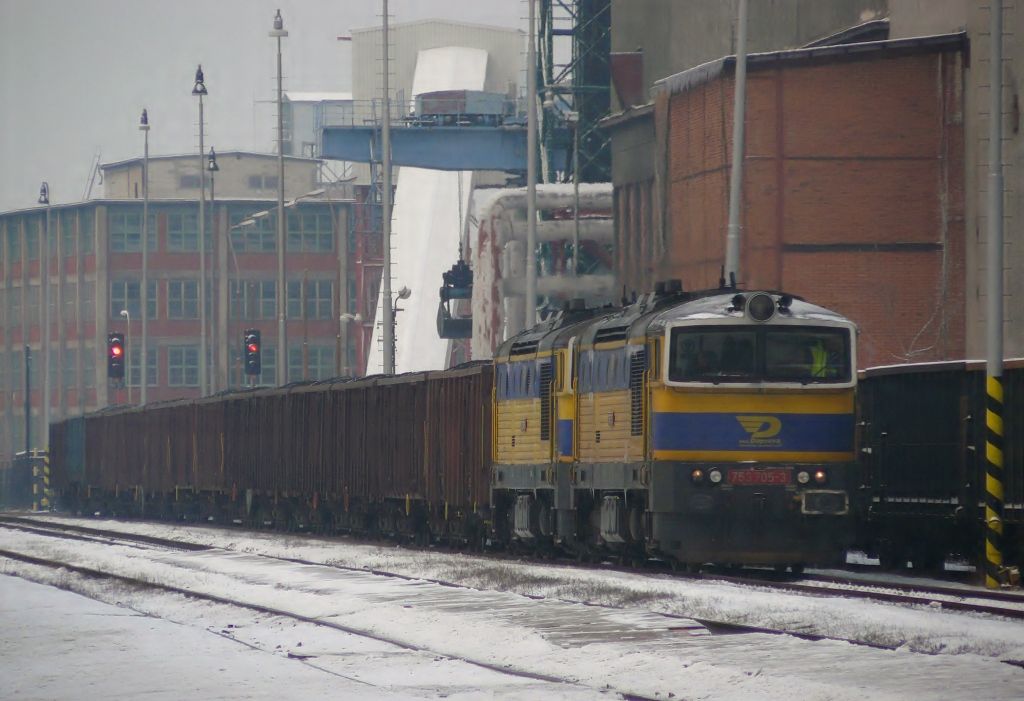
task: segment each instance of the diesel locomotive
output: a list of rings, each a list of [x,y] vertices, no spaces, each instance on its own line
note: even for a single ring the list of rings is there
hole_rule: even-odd
[[[51,425],[53,483],[64,508],[92,514],[141,515],[332,532],[384,534],[431,542],[485,544],[628,559],[655,556],[682,564],[719,563],[800,566],[840,560],[852,533],[855,442],[856,328],[845,317],[785,293],[726,289],[685,293],[678,282],[670,282],[622,307],[589,308],[574,304],[502,344],[494,361],[443,371],[305,383],[139,407],[116,407]]]
[[[853,535],[855,460],[856,327],[845,317],[787,294],[726,288],[702,293],[685,293],[678,282],[670,282],[622,309],[571,309],[503,343],[495,357],[494,454],[491,501],[500,538],[536,548],[560,547],[584,554],[610,550],[628,557],[661,556],[682,564],[716,563],[762,564],[799,569],[806,563],[840,562]]]

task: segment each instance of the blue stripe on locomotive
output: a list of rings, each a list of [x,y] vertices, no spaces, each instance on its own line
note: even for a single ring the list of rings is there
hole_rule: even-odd
[[[654,412],[652,416],[652,446],[653,450],[690,451],[844,452],[853,451],[854,429],[854,416],[850,414],[777,414],[768,416],[727,413]]]
[[[559,419],[557,422],[557,437],[559,454],[565,456],[573,456],[573,429],[574,421],[571,419]]]

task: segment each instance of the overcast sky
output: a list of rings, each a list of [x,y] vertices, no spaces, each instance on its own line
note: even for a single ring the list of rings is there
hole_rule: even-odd
[[[351,46],[335,38],[355,28],[379,25],[381,0],[0,0],[0,211],[34,206],[41,180],[49,181],[53,203],[81,201],[96,153],[106,163],[142,155],[142,134],[136,129],[143,106],[150,110],[150,155],[192,152],[197,148],[197,101],[191,94],[196,65],[202,63],[209,95],[204,101],[207,148],[271,151],[274,140],[275,41],[268,36],[276,9],[280,8],[290,37],[283,40],[283,69],[285,90],[349,91]],[[389,7],[393,22],[440,18],[525,29],[525,5],[518,0],[390,0]]]

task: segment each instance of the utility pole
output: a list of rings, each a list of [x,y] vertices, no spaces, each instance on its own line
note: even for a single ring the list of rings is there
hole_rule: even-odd
[[[147,322],[148,316],[148,188],[149,181],[148,174],[148,157],[149,153],[148,142],[149,125],[147,109],[143,109],[140,121],[139,128],[144,134],[144,154],[142,178],[143,182],[142,254],[142,273],[140,294],[142,325],[141,332],[140,355],[141,379],[140,404],[145,405],[147,401],[147,380],[148,334]]]
[[[391,286],[392,264],[391,253],[392,183],[391,163],[389,81],[389,31],[388,0],[382,0],[383,15],[382,20],[382,79],[383,99],[382,122],[382,177],[382,211],[383,265],[381,289],[383,320],[382,336],[384,357],[383,372],[389,374],[395,374],[395,346],[394,313]]]
[[[987,268],[987,351],[986,374],[987,407],[986,416],[985,536],[985,583],[987,588],[999,588],[1003,577],[1002,549],[1004,488],[1003,483],[1003,447],[1005,443],[1003,416],[1003,213],[1002,114],[1002,0],[990,0],[990,55],[989,160]]]
[[[536,250],[537,246],[536,207],[537,165],[536,161],[537,139],[536,35],[535,0],[527,0],[529,7],[528,17],[527,96],[527,221],[525,313],[525,329],[531,328],[536,324],[537,270]]]
[[[287,380],[286,303],[285,250],[284,176],[283,133],[283,104],[281,39],[288,36],[288,32],[283,27],[283,20],[279,8],[274,18],[273,29],[268,35],[277,40],[277,108],[278,176],[277,233],[277,284],[278,327],[277,350],[277,385],[285,385]]]
[[[733,139],[733,149],[730,179],[729,217],[725,261],[725,285],[739,280],[740,272],[740,241],[743,164],[745,149],[745,114],[747,13],[748,5],[747,0],[739,0],[739,8],[735,76]]]

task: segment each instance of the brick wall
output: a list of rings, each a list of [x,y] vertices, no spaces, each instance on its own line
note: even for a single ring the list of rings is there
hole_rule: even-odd
[[[862,54],[855,58],[820,58],[800,63],[752,64],[749,72],[740,279],[741,287],[784,289],[849,315],[861,326],[861,365],[957,358],[964,356],[963,129],[960,116],[961,55],[956,52],[893,55]],[[681,277],[687,290],[717,286],[724,255],[727,224],[733,81],[729,73],[672,96],[668,108],[667,256],[657,266],[657,278]],[[633,284],[634,270],[622,270],[627,287]]]

